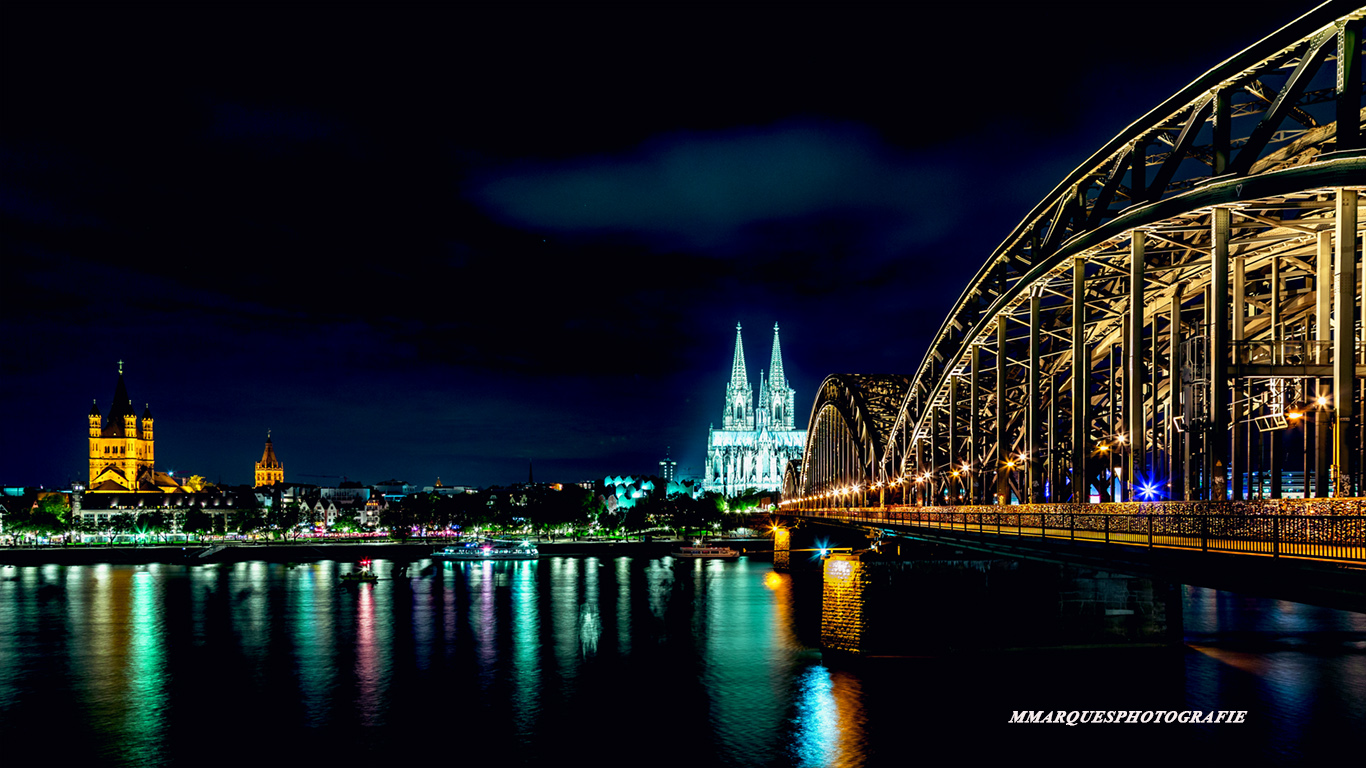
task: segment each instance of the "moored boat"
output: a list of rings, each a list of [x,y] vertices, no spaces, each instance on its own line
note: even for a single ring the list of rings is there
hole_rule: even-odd
[[[695,546],[682,546],[679,551],[672,553],[674,557],[687,558],[732,559],[736,559],[741,555],[738,551],[730,547],[712,546]]]
[[[491,540],[482,542],[471,542],[434,551],[431,556],[433,560],[466,561],[505,560],[530,560],[539,558],[539,550],[529,541],[514,542],[510,541]]]

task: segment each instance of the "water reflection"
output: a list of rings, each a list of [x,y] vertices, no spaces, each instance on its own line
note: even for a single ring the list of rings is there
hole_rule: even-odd
[[[408,627],[414,639],[414,662],[418,670],[426,671],[429,669],[432,654],[433,638],[437,628],[437,623],[433,614],[432,597],[433,581],[429,579],[414,579],[409,571],[396,574],[395,578],[401,580],[401,586],[409,591],[409,607],[411,611],[411,620]],[[413,563],[412,568],[417,569],[421,568],[421,563]]]
[[[573,558],[557,557],[551,559],[550,607],[554,632],[553,643],[560,678],[568,683],[577,678],[581,649],[581,638],[579,632],[579,573],[581,561]]]
[[[524,735],[533,734],[540,711],[540,698],[541,688],[539,654],[540,649],[539,638],[540,623],[537,606],[538,590],[536,580],[537,562],[515,562],[512,583],[513,670],[513,709],[518,733]]]
[[[579,613],[580,654],[584,657],[596,655],[601,632],[601,619],[599,611],[599,569],[601,565],[597,557],[589,557],[584,564],[584,600]]]
[[[674,583],[673,562],[672,558],[666,558],[661,561],[655,560],[650,561],[645,570],[649,606],[651,614],[656,620],[663,622],[668,599]]]
[[[321,726],[331,718],[333,696],[337,683],[334,595],[337,587],[332,570],[310,565],[291,569],[288,581],[289,598],[293,611],[290,623],[293,652],[294,673],[298,681],[306,725]]]
[[[631,651],[631,634],[632,630],[630,580],[633,558],[627,557],[620,557],[615,560],[615,576],[618,586],[618,596],[616,610],[617,638],[617,650],[620,655],[629,655]]]
[[[1366,646],[1366,615],[1276,600],[1255,598],[1195,587],[1185,587],[1186,640],[1193,651],[1185,661],[1186,704],[1190,709],[1255,708],[1259,727],[1245,736],[1242,748],[1286,759],[1313,758],[1320,745],[1334,738],[1326,733],[1354,722],[1366,727]]]
[[[370,753],[421,766],[451,759],[450,747],[429,737],[454,731],[476,735],[460,745],[461,762],[560,764],[585,734],[604,733],[591,759],[607,763],[686,761],[700,764],[840,766],[902,763],[909,741],[920,763],[950,762],[967,754],[998,764],[1028,753],[1038,736],[990,724],[998,709],[1030,703],[1082,707],[1104,694],[1120,705],[1250,710],[1255,729],[1187,728],[1181,759],[1328,763],[1366,723],[1366,616],[1188,589],[1185,619],[1193,650],[1164,652],[1147,660],[1105,652],[1088,658],[1086,675],[1058,676],[1035,657],[993,660],[968,654],[853,666],[822,656],[814,644],[819,625],[819,585],[772,571],[768,563],[548,557],[538,562],[453,564],[418,576],[348,587],[338,580],[340,564],[0,568],[0,750],[0,764],[11,764],[11,746],[37,736],[45,743],[70,742],[65,762],[144,764],[252,760],[256,734],[289,733],[294,750],[278,762],[343,762]],[[968,752],[928,752],[967,716],[984,730]],[[687,734],[687,749],[665,752],[668,733]],[[1050,740],[1086,738],[1049,731]]]
[[[165,583],[155,576],[161,566],[154,564],[134,574],[131,580],[131,606],[127,628],[127,639],[129,662],[126,669],[126,692],[123,699],[128,712],[126,730],[136,736],[125,753],[135,763],[151,763],[158,755],[158,745],[164,736],[166,697],[166,678],[162,592]]]
[[[472,597],[469,614],[470,626],[475,635],[476,653],[479,659],[481,685],[486,691],[494,681],[494,674],[497,667],[497,649],[495,643],[497,624],[495,597],[494,563],[489,561],[459,564],[467,569],[470,590]]]
[[[867,760],[862,691],[858,678],[847,671],[832,671],[824,666],[814,665],[806,668],[798,679],[795,730],[792,749],[796,764],[802,766],[862,766]]]
[[[375,595],[371,584],[357,584],[356,647],[357,702],[359,708],[360,720],[362,725],[376,725],[381,723],[380,703],[379,649],[376,638]]]

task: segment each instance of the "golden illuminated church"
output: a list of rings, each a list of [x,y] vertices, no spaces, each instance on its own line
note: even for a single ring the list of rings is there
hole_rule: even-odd
[[[120,360],[118,380],[108,418],[102,418],[97,402],[93,402],[89,414],[89,481],[87,493],[176,493],[184,491],[173,478],[154,469],[154,444],[153,419],[149,406],[145,408],[140,418],[136,416],[132,402],[128,395],[123,375],[123,364]]]
[[[272,440],[269,431],[261,461],[255,462],[255,487],[260,487],[284,483],[283,465],[278,459],[274,451]]]

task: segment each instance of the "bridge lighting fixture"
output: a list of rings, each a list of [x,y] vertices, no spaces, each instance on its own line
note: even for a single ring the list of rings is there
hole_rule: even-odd
[[[1316,399],[1316,403],[1319,408],[1326,407],[1329,403],[1328,397],[1323,395],[1319,395]]]
[[[1149,482],[1151,483],[1145,483],[1140,486],[1139,493],[1145,500],[1152,500],[1158,497],[1160,492],[1158,484]]]

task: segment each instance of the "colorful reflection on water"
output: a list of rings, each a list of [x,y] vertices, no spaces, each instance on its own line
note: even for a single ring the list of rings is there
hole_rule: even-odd
[[[1060,745],[1082,756],[1113,745],[1117,733],[1106,729],[1030,730],[1004,724],[1012,709],[1068,707],[1249,709],[1252,729],[1166,728],[1141,732],[1189,759],[1219,755],[1286,763],[1329,759],[1366,720],[1366,616],[1187,588],[1185,612],[1189,649],[836,662],[819,652],[820,582],[773,572],[767,562],[547,557],[537,562],[415,563],[405,570],[377,559],[378,584],[345,584],[339,578],[352,563],[0,567],[0,745],[58,757],[44,762],[141,765],[261,761],[267,762],[375,759],[483,763],[607,763],[829,766],[1003,761]],[[1108,750],[1115,763],[1142,761],[1144,754]],[[892,608],[914,622],[913,595]],[[980,735],[966,742],[953,736],[967,721]]]

